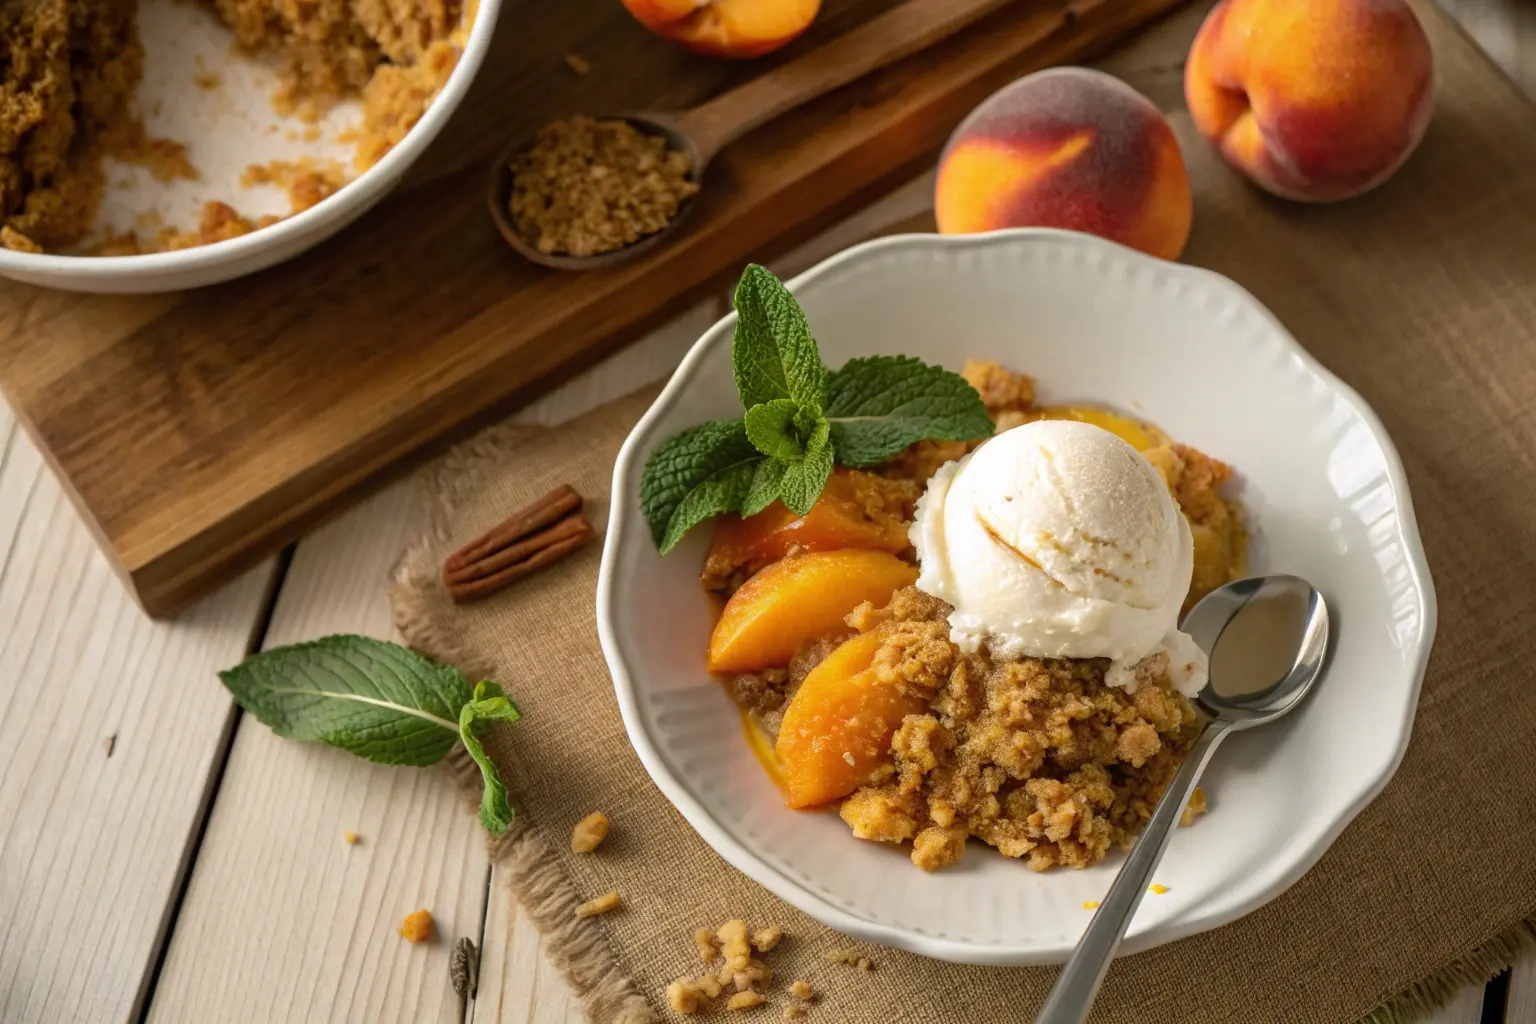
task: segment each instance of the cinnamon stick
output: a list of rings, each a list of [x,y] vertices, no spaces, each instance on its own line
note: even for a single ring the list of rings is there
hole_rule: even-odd
[[[492,554],[553,524],[581,507],[582,499],[572,486],[562,485],[508,518],[480,537],[449,556],[445,564],[445,573],[457,572],[478,560]]]

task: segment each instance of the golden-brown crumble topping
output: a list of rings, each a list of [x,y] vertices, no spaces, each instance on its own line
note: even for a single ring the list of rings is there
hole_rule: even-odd
[[[913,843],[911,859],[927,871],[960,860],[966,836],[974,836],[1039,871],[1060,864],[1075,867],[1092,865],[1144,823],[1194,735],[1196,712],[1189,700],[1173,690],[1166,674],[1131,693],[1104,684],[1107,660],[1024,659],[994,662],[985,651],[966,655],[948,641],[948,605],[911,587],[898,591],[884,609],[861,606],[849,618],[861,630],[877,630],[882,639],[872,667],[881,679],[928,700],[931,713],[907,715],[890,742],[894,761],[888,777],[861,788],[843,802],[840,814],[860,839]],[[1191,816],[1204,807],[1202,798],[1191,802]]]

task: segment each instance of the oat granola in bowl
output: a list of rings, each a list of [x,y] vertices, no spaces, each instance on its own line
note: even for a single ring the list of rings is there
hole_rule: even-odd
[[[599,629],[632,742],[658,785],[724,859],[821,921],[855,936],[966,963],[1048,963],[1063,960],[1188,744],[1204,657],[1176,628],[1182,607],[1244,571],[1289,570],[1311,577],[1357,624],[1341,636],[1327,694],[1271,735],[1256,736],[1207,774],[1127,939],[1134,950],[1213,927],[1258,906],[1297,879],[1389,777],[1405,742],[1433,624],[1433,600],[1400,467],[1387,437],[1360,399],[1311,361],[1260,306],[1229,281],[1075,234],[1024,230],[980,238],[896,237],[851,249],[789,284],[824,364],[814,372],[793,343],[772,359],[740,359],[758,304],[785,330],[788,303],[750,300],[697,344],[620,454],[598,598]],[[1342,710],[1369,701],[1377,728],[1362,733]]]

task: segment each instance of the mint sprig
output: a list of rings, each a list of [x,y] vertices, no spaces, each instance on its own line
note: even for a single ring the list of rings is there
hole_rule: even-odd
[[[280,736],[301,741],[322,742],[382,764],[425,766],[439,762],[460,741],[481,769],[486,787],[479,818],[488,830],[500,835],[510,826],[513,816],[506,791],[479,740],[478,727],[489,721],[517,721],[520,716],[515,705],[495,682],[483,681],[472,688],[463,673],[399,645],[358,635],[337,635],[260,652],[218,675],[237,703]]]
[[[694,525],[730,511],[753,516],[778,499],[798,515],[806,515],[819,497],[836,463],[852,467],[868,466],[890,458],[912,443],[926,439],[966,441],[989,437],[994,427],[977,392],[959,374],[902,355],[855,359],[833,373],[822,362],[803,310],[782,283],[762,266],[749,265],[735,291],[737,321],[732,348],[733,378],[745,412],[741,420],[720,420],[698,425],[667,441],[650,456],[641,481],[641,506],[659,550],[666,555]]]

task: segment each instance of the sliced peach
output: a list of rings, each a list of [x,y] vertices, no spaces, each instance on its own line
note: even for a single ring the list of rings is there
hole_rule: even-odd
[[[857,635],[840,646],[808,675],[784,714],[775,750],[782,768],[787,804],[794,808],[811,807],[844,797],[868,780],[872,772],[890,760],[890,739],[906,715],[923,712],[927,704],[921,697],[905,695],[895,682],[881,682],[870,667],[881,640],[875,633]]]
[[[868,550],[840,550],[794,555],[775,562],[748,580],[728,601],[711,637],[708,659],[709,669],[715,672],[747,672],[785,665],[797,651],[811,642],[844,630],[844,617],[865,600],[883,606],[895,590],[916,582],[917,569],[888,552]]]
[[[1039,420],[1067,420],[1088,423],[1109,431],[1142,452],[1170,443],[1168,438],[1157,428],[1120,414],[1100,408],[1080,406],[1035,407],[1023,413],[1023,422]]]
[[[727,516],[720,519],[713,536],[707,560],[709,566],[747,567],[749,571],[784,557],[790,550],[817,551],[863,548],[899,553],[909,547],[908,523],[903,510],[897,507],[871,508],[866,491],[895,486],[878,477],[837,468],[827,482],[820,497],[805,516],[798,516],[778,500],[752,517]]]

